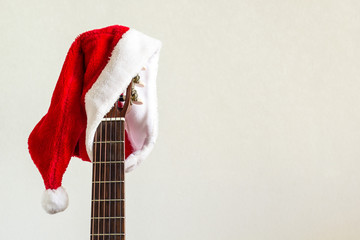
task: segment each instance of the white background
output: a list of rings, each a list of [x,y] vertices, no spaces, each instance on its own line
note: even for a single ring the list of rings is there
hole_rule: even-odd
[[[300,239],[360,239],[360,67],[360,2],[353,0],[289,0],[167,1],[114,1],[38,1],[0,0],[0,7],[0,208],[0,239],[69,240],[89,239],[91,184],[91,165],[73,157],[62,182],[69,194],[70,206],[65,212],[55,215],[46,214],[39,203],[44,189],[42,178],[29,156],[27,148],[27,136],[46,111],[68,49],[77,35],[85,31],[115,24],[128,26],[162,41],[158,78],[160,129],[158,142],[150,157],[135,171],[127,175],[126,193],[127,201],[127,240],[158,239],[177,240]]]

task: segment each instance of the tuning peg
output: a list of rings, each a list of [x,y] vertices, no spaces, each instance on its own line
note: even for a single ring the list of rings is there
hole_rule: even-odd
[[[138,95],[136,89],[133,88],[131,92],[131,102],[134,104],[139,105],[143,104],[142,100],[138,98]]]
[[[140,87],[145,87],[145,84],[143,82],[139,82],[134,84],[137,86]]]
[[[140,76],[138,75],[136,75],[132,80],[134,84],[140,87],[144,87],[146,85],[144,83],[140,81]]]
[[[132,101],[133,104],[138,105],[142,105],[143,103],[141,99],[137,99],[136,101]]]
[[[132,81],[135,83],[139,82],[140,78],[140,76],[139,75],[135,75],[137,76],[133,77]]]

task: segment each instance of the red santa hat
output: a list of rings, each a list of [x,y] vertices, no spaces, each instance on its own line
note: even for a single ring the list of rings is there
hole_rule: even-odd
[[[134,76],[139,75],[141,80],[145,83],[146,87],[138,91],[144,104],[140,106],[133,106],[132,110],[126,115],[127,128],[126,141],[127,146],[126,151],[125,172],[130,171],[146,158],[152,149],[157,137],[158,127],[156,84],[159,54],[162,45],[160,41],[128,27],[117,25],[85,32],[79,35],[72,44],[68,52],[53,94],[48,112],[35,127],[29,136],[28,143],[30,155],[41,174],[43,178],[46,190],[43,195],[42,204],[47,213],[55,213],[65,210],[68,204],[68,196],[61,184],[64,173],[72,156],[76,156],[85,161],[91,162],[93,154],[93,138],[99,124],[106,113],[110,110],[114,103],[125,90]]]

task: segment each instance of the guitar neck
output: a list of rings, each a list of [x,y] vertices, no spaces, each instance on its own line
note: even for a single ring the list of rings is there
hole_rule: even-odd
[[[125,149],[124,143],[125,137],[125,118],[115,117],[111,113],[106,116],[99,126],[95,135],[93,148],[94,152],[93,159],[92,201],[91,220],[91,240],[125,240],[125,206],[124,171]]]

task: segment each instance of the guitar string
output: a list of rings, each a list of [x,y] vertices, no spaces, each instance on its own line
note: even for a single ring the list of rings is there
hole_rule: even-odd
[[[114,169],[114,177],[115,181],[119,180],[118,179],[117,176],[117,168],[118,164],[116,163],[115,162]],[[117,121],[115,121],[114,126],[115,131],[115,135],[114,137],[115,141],[118,141],[117,136],[117,125],[118,125]],[[119,217],[117,214],[117,208],[118,202],[114,202],[113,204],[115,216],[118,217]],[[114,227],[113,225],[114,231],[116,233],[118,232],[117,225],[117,220],[115,217],[114,223]],[[118,195],[117,188],[117,182],[116,182],[115,182],[114,191],[115,198],[117,198],[117,193]],[[117,161],[117,156],[116,152],[118,144],[115,144],[114,155],[115,161]],[[118,102],[116,102],[115,108],[118,112]]]
[[[119,165],[119,180],[123,181],[124,180],[123,171],[122,171],[124,164],[124,159],[123,155],[125,150],[124,146],[124,142],[120,142],[119,147],[120,147],[119,156],[120,161],[121,161]],[[122,120],[119,121],[120,135],[120,141],[124,141],[124,121]],[[119,184],[119,193],[120,199],[123,199],[124,198],[123,193],[123,187],[125,183],[121,184],[120,182]],[[124,202],[120,200],[119,205],[120,205],[119,212],[121,217],[124,217],[123,213],[124,206]],[[123,220],[120,219],[119,222],[120,220],[119,232],[121,233],[125,232],[124,226],[124,222],[120,222],[125,220],[126,219],[122,218]]]
[[[108,156],[107,152],[108,148],[107,139],[107,135],[108,121],[106,121],[105,126],[105,136],[104,141],[105,139],[104,146],[104,156],[105,160],[104,173],[104,178],[103,176],[104,181],[107,181],[108,175],[107,171],[108,165],[106,162],[108,162]],[[106,227],[107,220],[108,219],[104,218],[103,223],[103,234],[105,234],[107,230]],[[106,207],[107,203],[108,202],[104,201],[103,208],[103,216],[101,217],[106,217]],[[104,199],[106,199],[107,188],[106,187],[107,183],[105,182],[103,187],[104,189]]]
[[[118,159],[120,160],[120,164],[118,164],[117,170],[119,174],[118,179],[123,182],[124,178],[123,172],[122,170],[124,166],[124,160],[125,160],[123,156],[125,150],[124,145],[124,135],[123,137],[124,129],[124,121],[120,119],[119,124],[119,139],[120,141],[118,147],[119,145]],[[125,221],[123,213],[124,205],[124,201],[122,200],[123,201],[118,201],[117,204],[119,204],[119,217],[123,217],[119,219],[119,224],[118,233],[125,233],[124,225],[124,221]],[[117,187],[119,199],[124,199],[123,191],[124,181],[123,183],[119,182],[119,184],[118,189]],[[123,107],[124,107],[125,104],[126,103],[123,103]],[[122,107],[122,112],[124,109],[124,108],[123,109]]]
[[[120,141],[124,141],[123,135],[124,129],[123,121],[121,119],[118,124],[119,128],[119,145],[118,143],[119,151],[117,157],[120,162],[121,163],[117,165],[117,170],[119,174],[118,179],[118,180],[123,181],[123,173],[122,169],[124,165],[124,157],[123,159],[124,150],[123,145],[124,143]],[[125,183],[123,182],[124,183],[119,182],[119,186],[116,188],[118,193],[117,196],[118,199],[122,199],[124,198],[123,193],[123,187]],[[125,219],[123,218],[119,218],[119,227],[117,232],[120,233],[125,233],[124,224]],[[124,217],[123,215],[124,201],[119,201],[117,202],[119,209],[118,208],[119,213],[119,217]],[[124,107],[125,102],[122,106]],[[122,112],[123,110],[125,108],[122,108]]]
[[[117,206],[118,202],[117,201],[113,201],[115,202],[112,202],[113,206],[113,210],[114,216],[118,217],[117,212]],[[114,139],[117,141],[118,141],[117,136],[117,129],[118,121],[115,121],[114,124]],[[114,163],[114,174],[113,179],[116,181],[118,180],[117,175],[117,168],[118,164],[116,163]],[[118,232],[117,225],[117,219],[116,217],[113,221],[113,232],[116,233]],[[114,146],[114,161],[117,161],[117,149],[118,143],[116,143]],[[116,182],[113,184],[114,190],[114,199],[117,199],[117,182]],[[116,103],[115,110],[116,108],[116,113],[120,113],[118,111],[118,100]]]
[[[95,181],[96,173],[96,164],[93,163],[92,165],[93,169],[93,181]],[[94,146],[93,161],[96,159],[97,151],[97,145],[95,142]],[[92,240],[94,239],[94,235],[93,235],[95,230],[94,227],[94,219],[92,219],[92,224],[91,231],[92,235],[91,238]],[[96,187],[95,183],[92,183],[92,199],[95,199],[95,187]],[[96,216],[95,215],[95,206],[96,202],[93,201],[92,204],[92,217]],[[96,130],[95,134],[95,138],[94,136],[95,141],[97,141],[98,133]]]
[[[102,177],[102,164],[99,164],[99,170],[98,174],[99,178],[98,181],[101,181]],[[97,141],[101,142],[103,138],[102,127],[103,129],[103,122],[101,122],[100,125],[100,139]],[[103,201],[99,201],[98,204],[98,215],[96,216],[100,217],[101,215],[101,206],[103,203]],[[102,155],[103,151],[102,150],[102,143],[99,143],[100,147],[99,160],[101,162],[103,162]],[[101,183],[97,183],[98,189],[98,199],[102,199],[101,196]],[[98,225],[98,234],[100,234],[100,218],[97,219]]]
[[[111,198],[111,191],[110,186],[111,188],[111,184],[110,182],[108,183],[104,183],[106,184],[107,196],[108,201],[106,203],[106,209],[107,211],[104,216],[109,218],[105,220],[108,223],[107,230],[106,230],[109,236],[111,232],[110,232],[111,216],[109,213],[110,213],[110,203],[109,199]],[[111,178],[111,143],[108,143],[107,160],[108,158],[109,164],[106,164],[107,175],[106,176],[107,180],[109,181],[113,180]],[[111,128],[112,122],[110,121],[108,121],[106,125],[108,128],[109,126],[109,141],[112,141],[111,134]],[[112,117],[112,112],[110,112],[109,114],[110,120]]]
[[[110,160],[109,167],[109,180],[112,181],[113,181],[112,176],[112,154],[113,156],[112,149],[112,145],[110,142],[109,149],[109,162]],[[110,139],[108,140],[112,141],[114,140],[114,136],[113,127],[114,122],[112,121],[110,121]],[[109,187],[109,192],[108,199],[111,199],[112,199],[112,183],[109,183],[108,189]],[[112,217],[111,210],[111,201],[109,200],[108,203],[108,216],[111,217]],[[109,217],[109,225],[108,229],[109,233],[109,239],[110,237],[111,232],[112,234],[111,227],[112,221]],[[110,117],[114,120],[114,111],[113,111]]]

